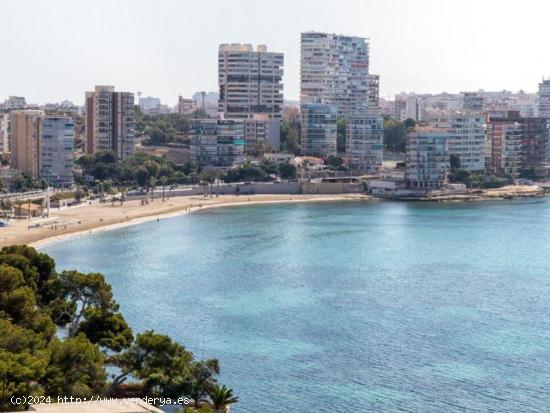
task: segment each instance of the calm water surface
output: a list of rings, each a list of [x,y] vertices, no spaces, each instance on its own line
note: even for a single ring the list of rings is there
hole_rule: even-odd
[[[44,250],[55,257],[59,268],[105,272],[126,318],[136,331],[152,329],[173,336],[198,356],[220,358],[223,382],[233,388],[241,399],[234,412],[462,412],[541,412],[550,410],[550,199],[452,205],[362,202],[276,205],[225,208],[111,231],[51,245]]]

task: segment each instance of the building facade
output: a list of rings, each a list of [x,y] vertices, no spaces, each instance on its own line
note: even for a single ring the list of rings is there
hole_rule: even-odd
[[[280,119],[283,105],[283,85],[282,81],[283,75],[284,57],[282,53],[268,52],[266,46],[260,45],[254,50],[250,44],[223,44],[219,46],[218,59],[218,74],[219,94],[218,109],[225,119],[245,119],[252,118],[257,114],[263,114],[272,119]]]
[[[244,161],[244,149],[245,145],[244,130],[244,120],[238,120],[196,119],[191,121],[189,134],[191,155],[193,162],[201,168],[208,166],[219,169],[227,169],[237,165]]]
[[[9,154],[10,150],[10,141],[9,137],[10,123],[10,112],[0,112],[0,152],[5,158]]]
[[[427,190],[438,189],[447,183],[447,175],[450,168],[450,154],[448,146],[448,141],[450,136],[448,132],[440,128],[420,127],[408,134],[406,146],[406,164],[407,164],[405,177],[409,188]]]
[[[369,172],[376,171],[382,166],[383,156],[383,118],[375,113],[352,114],[347,118],[346,127],[346,163],[353,172]]]
[[[370,113],[380,113],[380,105],[379,88],[380,76],[375,74],[368,74],[368,91],[367,108]]]
[[[85,126],[86,134],[86,152],[92,154],[98,151],[110,150],[116,152],[121,159],[125,160],[132,156],[134,151],[134,129],[135,125],[134,104],[134,94],[129,92],[115,92],[113,86],[96,86],[94,92],[86,92],[85,102],[86,110]]]
[[[306,32],[301,34],[301,104],[327,104],[335,107],[338,115],[342,116],[363,111],[369,99],[369,87],[368,83],[369,67],[369,44],[366,38],[314,32]]]
[[[485,143],[486,139],[485,126],[485,120],[481,113],[470,112],[454,112],[449,114],[441,114],[429,116],[426,120],[429,126],[446,129],[449,132],[448,147],[450,154],[457,156],[460,160],[462,168],[468,171],[481,171],[485,170]]]
[[[302,104],[301,109],[302,120],[301,123],[301,139],[302,153],[307,156],[322,157],[337,156],[337,111],[334,106],[326,104]]]
[[[519,112],[515,111],[509,111],[503,116],[488,114],[486,130],[487,134],[486,151],[486,164],[488,172],[493,174],[515,178],[519,177],[522,170],[522,150],[523,128],[521,121]]]
[[[190,114],[196,111],[197,107],[194,100],[190,98],[184,98],[181,96],[179,96],[178,99],[177,109],[177,113],[182,114]]]
[[[539,84],[538,95],[538,117],[550,118],[550,79],[545,79]]]
[[[39,150],[39,135],[38,131],[39,127],[39,118],[45,114],[40,110],[15,110],[10,113],[11,121],[11,151],[10,164],[11,168],[20,170],[22,173],[35,179],[39,178],[38,158]]]
[[[258,116],[257,118],[244,120],[244,124],[245,130],[244,134],[245,140],[245,153],[249,155],[259,156],[265,152],[278,151],[280,150],[280,120],[276,119],[268,119]]]
[[[465,92],[462,94],[463,100],[463,111],[479,112],[483,111],[484,107],[484,100],[483,96],[479,93],[475,92]]]
[[[40,178],[51,184],[58,186],[72,186],[74,182],[74,125],[72,119],[68,117],[42,116],[38,120],[38,134],[39,138],[38,159],[38,173]]]

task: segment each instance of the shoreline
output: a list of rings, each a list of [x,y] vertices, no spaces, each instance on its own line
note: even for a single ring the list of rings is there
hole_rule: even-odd
[[[424,198],[402,199],[377,197],[369,194],[267,194],[245,195],[221,195],[217,197],[183,196],[168,198],[163,202],[158,198],[143,206],[140,201],[126,201],[123,205],[92,203],[60,210],[51,210],[49,219],[17,220],[10,221],[8,227],[0,228],[0,247],[17,244],[29,245],[39,249],[69,239],[135,225],[161,219],[167,219],[202,210],[225,207],[250,205],[304,202],[354,201],[355,200],[407,202],[453,203],[491,201],[539,197],[547,195],[541,187],[533,186],[511,186],[498,189],[482,190],[476,193],[462,194],[439,194]]]
[[[310,195],[297,194],[293,195],[268,195],[265,197],[280,197],[280,199],[249,199],[255,197],[261,197],[261,195],[251,195],[246,197],[250,200],[243,201],[215,202],[198,206],[187,206],[183,205],[176,210],[156,213],[153,211],[147,215],[133,218],[125,221],[96,226],[92,228],[73,231],[69,231],[58,234],[51,234],[28,243],[27,245],[40,249],[56,243],[78,238],[84,236],[142,224],[151,221],[168,219],[193,213],[199,211],[218,208],[253,205],[278,204],[296,203],[319,202],[363,201],[377,201],[380,199],[366,195],[358,194],[316,195]],[[203,198],[206,200],[217,199],[215,198]]]

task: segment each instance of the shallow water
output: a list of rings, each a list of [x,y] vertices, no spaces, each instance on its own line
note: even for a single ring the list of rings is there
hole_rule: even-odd
[[[222,208],[92,235],[51,245],[43,249],[56,258],[58,268],[105,272],[126,318],[136,331],[151,329],[171,335],[200,357],[219,357],[222,368],[222,382],[233,388],[242,401],[232,409],[236,412],[364,412],[368,411],[477,412],[541,412],[550,410],[550,199],[455,204],[352,202],[288,204]]]

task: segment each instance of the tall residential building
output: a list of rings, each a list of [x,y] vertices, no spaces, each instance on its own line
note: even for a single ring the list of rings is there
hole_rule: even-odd
[[[45,114],[40,110],[17,110],[11,112],[11,152],[10,163],[12,168],[20,170],[24,174],[39,179],[38,157],[39,153],[39,135],[38,128],[39,118]]]
[[[439,188],[447,183],[447,175],[450,168],[450,154],[448,146],[449,134],[446,130],[439,128],[421,127],[417,127],[414,131],[408,134],[406,145],[406,179],[408,187],[412,189],[423,189],[427,190]]]
[[[469,171],[481,171],[485,169],[485,143],[486,139],[485,128],[485,120],[481,113],[453,112],[453,113],[438,115],[432,115],[427,118],[427,122],[429,126],[446,129],[449,133],[448,145],[449,153],[458,157],[461,163],[461,167]]]
[[[196,119],[191,121],[189,132],[192,161],[200,167],[209,166],[222,169],[227,169],[244,162],[244,148],[245,144],[244,135],[244,120],[239,120]]]
[[[538,97],[538,117],[550,118],[550,79],[544,79],[543,77],[543,81],[539,84]]]
[[[375,74],[368,74],[368,95],[367,108],[370,113],[380,113],[380,105],[379,88],[379,84],[380,76]]]
[[[547,177],[550,173],[550,120],[547,118],[537,117],[539,118],[527,117],[522,119],[522,170],[535,177]]]
[[[486,129],[487,134],[486,155],[486,165],[489,172],[498,175],[505,175],[516,179],[520,175],[522,168],[522,150],[523,128],[519,111],[509,111],[503,116],[494,116],[489,113]]]
[[[10,119],[10,112],[0,112],[0,153],[3,155],[7,155],[10,151],[9,137]]]
[[[383,118],[375,113],[361,113],[348,116],[346,126],[346,164],[350,167],[352,171],[376,171],[381,167],[383,159]]]
[[[366,38],[325,33],[311,32],[301,33],[301,104],[327,104],[335,107],[338,115],[346,115],[362,112],[369,99],[368,77],[369,73],[369,44]]]
[[[302,153],[308,156],[325,157],[337,155],[337,114],[335,106],[324,104],[303,104],[301,107],[301,113],[302,117],[301,124],[301,141]]]
[[[38,119],[38,177],[53,185],[70,186],[74,183],[74,176],[73,172],[74,164],[74,125],[72,119],[68,117],[47,116],[43,116]]]
[[[394,110],[393,119],[402,121],[406,119],[406,109],[407,101],[401,96],[396,96],[394,102]]]
[[[246,44],[220,44],[218,58],[219,110],[226,119],[245,119],[252,118],[257,114],[265,114],[271,119],[280,119],[283,103],[283,85],[282,80],[283,74],[284,58],[282,53],[268,52],[266,45],[259,45],[254,52],[252,45]]]
[[[103,150],[110,150],[116,152],[119,157],[124,160],[129,158],[134,153],[134,127],[135,123],[134,106],[134,94],[130,92],[115,92],[113,86],[96,86],[94,92],[86,92],[85,104],[86,108],[86,118],[85,122],[86,132],[86,152],[91,154]]]
[[[422,121],[422,102],[420,98],[415,95],[411,95],[406,98],[405,109],[404,117],[402,112],[401,120],[403,121],[407,119],[412,119],[416,121]]]

